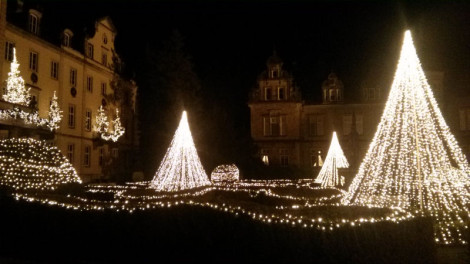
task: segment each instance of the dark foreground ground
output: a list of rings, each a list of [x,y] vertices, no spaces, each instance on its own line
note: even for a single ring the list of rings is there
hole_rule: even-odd
[[[6,195],[0,198],[0,216],[2,220],[0,231],[0,262],[5,263],[126,263],[225,262],[250,263],[285,262],[296,263],[300,262],[321,263],[436,263],[436,251],[430,222],[426,219],[417,219],[400,224],[382,223],[352,228],[344,228],[331,232],[323,232],[311,229],[274,224],[265,224],[253,220],[246,216],[236,216],[207,208],[184,206],[133,213],[99,212],[80,212],[37,204],[15,201]]]

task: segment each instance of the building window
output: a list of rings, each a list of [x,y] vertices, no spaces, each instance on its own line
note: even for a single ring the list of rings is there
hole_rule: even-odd
[[[363,129],[363,115],[361,114],[357,114],[355,115],[356,123],[356,131],[359,135],[363,135],[364,130]]]
[[[463,131],[469,131],[470,129],[470,108],[459,109],[460,121],[460,130]]]
[[[264,136],[283,136],[285,135],[286,125],[286,117],[285,115],[281,115],[275,114],[277,115],[265,116],[263,118],[263,132]]]
[[[283,87],[279,87],[278,90],[278,100],[284,100],[286,99],[285,94],[285,88]]]
[[[103,50],[102,51],[102,55],[101,59],[102,59],[101,61],[104,66],[107,66],[108,59],[107,58],[107,51]]]
[[[39,20],[38,16],[34,15],[35,14],[30,14],[29,17],[29,31],[32,33],[37,35],[39,32]]]
[[[70,70],[70,85],[75,86],[76,86],[77,82],[77,70],[72,68]]]
[[[12,60],[13,62],[13,55],[14,43],[12,42],[7,41],[5,45],[5,58],[6,60],[11,62]]]
[[[84,157],[83,164],[85,167],[89,167],[90,166],[91,156],[91,147],[87,145],[86,147],[85,145],[84,152]]]
[[[321,151],[322,150],[315,149],[311,150],[311,163],[312,167],[322,167],[323,165],[323,160],[322,156]]]
[[[93,77],[91,76],[87,76],[87,91],[91,93],[93,92]]]
[[[93,59],[94,53],[94,48],[93,44],[89,43],[87,43],[87,57],[91,58],[92,59]]]
[[[268,166],[269,164],[269,152],[271,152],[267,149],[261,149],[261,159],[264,165]]]
[[[286,167],[289,166],[289,160],[288,149],[280,149],[280,164],[282,167]]]
[[[29,68],[33,71],[37,72],[38,70],[38,53],[36,52],[30,52],[30,59]]]
[[[55,61],[51,61],[51,78],[56,79],[58,79],[59,67],[59,63]]]
[[[74,153],[75,145],[73,144],[68,144],[67,147],[67,157],[70,163],[73,164],[74,160]]]
[[[75,105],[71,104],[69,104],[68,111],[68,127],[71,128],[75,128],[75,113],[76,109]]]
[[[330,89],[329,92],[330,97],[330,101],[336,101],[336,93],[335,89]]]
[[[118,148],[113,148],[112,151],[112,157],[114,158],[118,158],[119,155]]]
[[[320,136],[324,135],[324,117],[323,115],[313,114],[308,116],[309,127],[308,125],[309,131],[309,136]]]
[[[101,168],[104,164],[104,149],[102,146],[99,150],[99,166],[101,166]]]
[[[69,34],[64,34],[63,37],[63,46],[68,47],[70,47],[70,40],[71,38]]]
[[[265,100],[271,100],[272,96],[272,88],[270,87],[266,87],[265,90]]]
[[[346,114],[348,115],[343,115],[343,123],[342,121],[343,129],[343,135],[349,135],[351,132],[351,128],[353,123],[353,119],[351,114]]]
[[[106,82],[102,82],[101,85],[101,94],[104,96],[106,96],[107,92],[107,84]]]
[[[103,43],[106,44],[108,43],[108,39],[106,35],[107,34],[103,34]]]
[[[277,73],[279,73],[277,69],[272,69],[271,72],[271,77],[273,78],[277,78],[279,74]]]
[[[91,131],[92,115],[92,111],[88,109],[85,112],[85,130],[87,131]]]

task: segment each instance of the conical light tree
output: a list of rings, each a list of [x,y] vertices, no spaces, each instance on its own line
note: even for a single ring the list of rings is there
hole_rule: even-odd
[[[16,104],[25,105],[25,106],[29,105],[31,98],[29,92],[30,89],[25,87],[24,79],[20,75],[20,71],[18,70],[19,66],[16,56],[16,48],[13,48],[13,60],[10,66],[10,71],[8,74],[6,89],[4,96],[3,94],[3,99],[8,102]]]
[[[456,242],[465,243],[462,237],[462,230],[468,227],[463,222],[469,218],[468,209],[470,198],[470,188],[469,165],[464,155],[450,131],[439,109],[421,66],[409,31],[406,31],[399,61],[387,103],[376,133],[356,176],[343,200],[345,204],[386,207],[399,207],[434,217],[435,221],[435,238],[437,243],[447,244]]]
[[[332,138],[329,150],[327,156],[319,173],[315,181],[315,182],[320,183],[322,187],[333,187],[337,186],[342,185],[340,177],[338,173],[338,168],[348,168],[349,164],[342,150],[337,137],[336,132],[333,132]]]
[[[190,130],[187,118],[186,111],[184,111],[181,120],[170,145],[151,183],[152,188],[153,187],[158,191],[172,192],[190,189],[204,186],[211,185],[208,177],[202,166],[195,147]]]

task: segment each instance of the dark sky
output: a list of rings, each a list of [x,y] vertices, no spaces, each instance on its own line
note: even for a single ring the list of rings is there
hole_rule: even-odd
[[[52,15],[64,24],[78,23],[85,18],[110,15],[118,30],[117,49],[126,63],[130,73],[138,76],[145,45],[155,45],[167,38],[172,29],[178,29],[185,38],[186,51],[191,55],[195,70],[204,86],[235,97],[240,104],[246,104],[247,93],[254,86],[257,75],[264,69],[266,60],[272,54],[273,46],[285,63],[285,67],[292,72],[306,99],[315,100],[320,94],[320,85],[330,71],[335,71],[344,82],[347,96],[354,98],[358,87],[363,80],[370,79],[386,86],[390,85],[396,63],[403,33],[406,28],[411,28],[424,69],[446,70],[470,70],[470,4],[465,1],[273,1],[160,1],[141,0],[89,1],[40,1],[44,9],[44,16]]]

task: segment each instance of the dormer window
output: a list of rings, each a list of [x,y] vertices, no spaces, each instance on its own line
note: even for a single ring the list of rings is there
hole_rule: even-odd
[[[29,31],[34,34],[37,35],[39,34],[39,27],[40,21],[42,14],[36,10],[31,9],[30,11],[29,9],[28,27]]]
[[[71,47],[71,40],[73,36],[73,32],[71,30],[67,29],[66,28],[63,32],[62,37],[62,45],[65,47]]]

